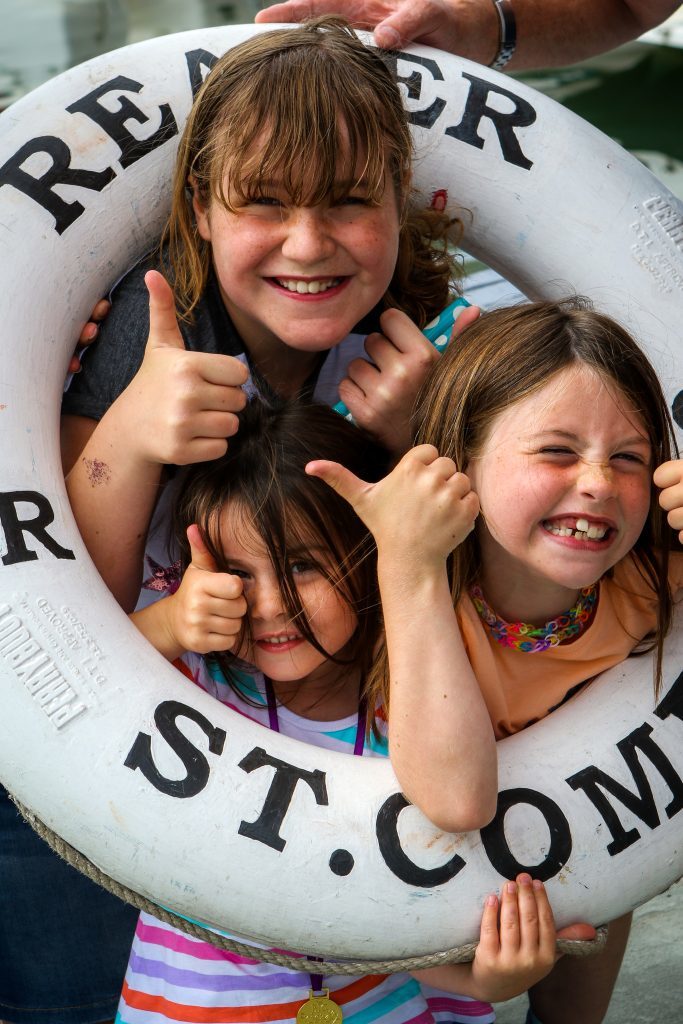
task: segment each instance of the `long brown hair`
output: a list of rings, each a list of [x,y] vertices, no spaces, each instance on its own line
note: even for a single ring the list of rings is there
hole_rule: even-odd
[[[189,471],[173,512],[173,533],[181,551],[181,565],[183,572],[191,560],[186,528],[196,522],[219,571],[228,571],[220,540],[221,515],[226,505],[239,516],[238,522],[261,539],[278,574],[284,608],[308,641],[330,661],[359,670],[362,687],[370,669],[381,630],[381,613],[376,573],[376,550],[372,536],[347,502],[321,480],[305,475],[305,464],[314,459],[337,460],[363,478],[375,482],[387,471],[388,453],[366,434],[326,406],[294,402],[269,404],[254,398],[240,415],[239,433],[231,439],[226,455],[216,461],[194,465]],[[307,551],[306,559],[334,586],[354,614],[358,624],[342,659],[324,651],[307,619],[296,586],[289,553]],[[221,665],[229,682],[245,696],[234,680],[235,657],[217,652],[211,656]]]
[[[495,418],[512,405],[541,389],[560,371],[575,364],[586,364],[623,395],[646,426],[654,467],[674,457],[677,450],[671,418],[656,372],[634,339],[612,318],[596,311],[586,298],[572,297],[561,301],[531,303],[484,313],[451,344],[429,375],[417,402],[417,443],[430,443],[464,469],[481,453]],[[663,642],[672,622],[673,604],[668,578],[669,555],[674,538],[652,488],[648,518],[631,553],[640,573],[657,598],[657,625],[633,653],[655,650],[655,690],[661,685]],[[480,573],[481,558],[476,529],[449,557],[448,568],[454,607]],[[387,693],[385,656],[373,672],[371,687],[374,693]]]
[[[353,176],[361,158],[370,201],[380,203],[387,177],[394,182],[401,221],[397,266],[384,303],[402,309],[421,327],[448,304],[457,268],[447,242],[459,235],[459,221],[435,210],[411,210],[412,141],[406,113],[386,57],[365,46],[342,18],[325,16],[295,27],[257,34],[227,52],[217,61],[197,94],[180,143],[173,182],[172,211],[161,242],[167,249],[179,313],[189,319],[206,286],[211,260],[210,245],[199,236],[188,197],[188,182],[192,182],[201,203],[217,202],[231,210],[231,195],[241,199],[258,192],[262,182],[276,176],[297,205],[315,204],[334,193],[338,177]]]

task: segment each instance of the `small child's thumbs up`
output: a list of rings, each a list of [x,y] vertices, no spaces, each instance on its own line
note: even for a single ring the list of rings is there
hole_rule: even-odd
[[[207,548],[197,524],[192,524],[187,529],[186,533],[190,547],[191,559],[191,564],[194,568],[214,573],[218,571],[214,559]]]
[[[182,336],[178,326],[173,292],[169,284],[161,273],[150,269],[145,275],[144,279],[149,295],[149,328],[148,347],[157,348],[162,347],[185,348]]]
[[[323,460],[315,460],[307,464],[305,470],[308,475],[321,479],[333,489],[358,512],[358,505],[362,498],[373,489],[373,485],[362,480],[353,474],[350,470],[335,462]]]

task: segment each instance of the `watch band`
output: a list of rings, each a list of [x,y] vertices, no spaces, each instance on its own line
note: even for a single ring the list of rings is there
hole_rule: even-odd
[[[511,0],[492,0],[499,19],[499,48],[493,60],[488,66],[495,70],[502,70],[510,60],[516,48],[516,22]]]

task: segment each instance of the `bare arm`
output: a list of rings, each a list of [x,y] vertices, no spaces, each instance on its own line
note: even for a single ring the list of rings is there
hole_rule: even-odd
[[[341,13],[359,28],[375,28],[375,41],[384,48],[400,48],[413,40],[486,64],[493,60],[499,46],[499,21],[492,0],[288,0],[258,13],[257,22],[288,22],[326,13]],[[579,61],[627,42],[663,21],[680,6],[677,0],[511,0],[517,24],[517,49],[507,68],[514,70],[555,66]]]
[[[73,464],[66,478],[67,492],[81,536],[102,578],[124,610],[131,611],[135,606],[140,589],[145,541],[161,482],[162,464],[139,456],[137,447],[129,442],[131,422],[126,412],[125,392],[98,424],[84,419],[83,424],[93,424],[88,440],[78,454],[75,450],[77,443],[71,449]],[[83,438],[86,431],[82,425],[65,422],[62,428],[68,442],[75,433]],[[80,417],[65,417],[65,420],[79,421]]]
[[[140,370],[96,426],[80,417],[65,417],[64,433],[66,458],[75,460],[66,478],[67,490],[81,535],[105,583],[125,610],[132,610],[138,597],[145,541],[165,464],[181,465],[214,459],[223,454],[238,425],[235,413],[243,408],[246,399],[241,387],[247,376],[246,368],[237,360],[227,356],[186,351],[177,325],[172,291],[161,275],[150,271],[145,278],[150,290],[150,334]]]
[[[452,603],[446,570],[446,557],[471,530],[479,508],[466,476],[457,472],[450,459],[440,459],[434,447],[426,445],[410,450],[388,477],[374,485],[366,484],[335,463],[310,463],[308,470],[324,479],[349,501],[374,535],[378,549],[378,570],[389,660],[390,688],[390,753],[393,766],[405,795],[437,825],[449,832],[469,831],[485,826],[495,814],[497,795],[497,763],[494,736],[489,716],[464,647]]]
[[[63,474],[66,476],[84,449],[97,425],[97,421],[86,417],[71,415],[62,415],[60,426],[60,439]]]

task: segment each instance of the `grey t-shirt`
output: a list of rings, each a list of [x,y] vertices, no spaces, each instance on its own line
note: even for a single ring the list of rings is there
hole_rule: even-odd
[[[98,340],[84,352],[82,371],[73,378],[62,400],[62,413],[99,420],[134,377],[142,361],[149,331],[148,297],[143,275],[150,269],[159,269],[158,256],[146,256],[116,284],[111,293],[112,309],[101,326]],[[192,324],[179,323],[186,349],[233,356],[240,359],[250,369],[247,353],[221,298],[216,278],[212,270],[204,294],[196,307]],[[310,384],[310,396],[325,404],[334,405],[338,399],[337,388],[351,359],[365,355],[364,342],[368,332],[379,329],[379,310],[374,310],[338,345],[329,351]],[[251,381],[246,387],[248,393],[256,390]],[[264,390],[264,382],[258,381],[258,390]]]
[[[142,361],[149,331],[148,295],[143,276],[150,269],[158,269],[158,259],[150,255],[132,268],[111,291],[112,309],[102,326],[98,340],[85,351],[82,371],[73,378],[62,400],[62,413],[99,420],[134,377]],[[155,508],[146,543],[143,583],[138,608],[173,590],[178,582],[177,553],[170,542],[169,525],[172,506],[183,483],[183,472],[172,472]],[[206,290],[196,309],[194,323],[180,325],[186,348],[190,350],[230,355],[240,359],[251,370],[242,340],[238,334],[221,299],[217,281],[212,271]],[[379,327],[378,310],[372,312],[353,332],[327,353],[307,389],[310,397],[321,403],[333,405],[338,401],[338,387],[351,360],[365,355],[364,344],[366,335]],[[252,382],[251,375],[245,389],[249,395],[268,387],[263,381]]]

